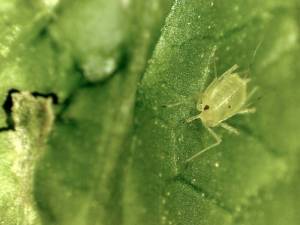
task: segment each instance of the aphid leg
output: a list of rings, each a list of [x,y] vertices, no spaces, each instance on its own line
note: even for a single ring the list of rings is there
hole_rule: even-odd
[[[200,119],[201,114],[200,114],[193,116],[187,119],[186,122],[189,123],[195,120]]]
[[[247,83],[252,79],[249,78],[250,74],[250,70],[248,69],[244,69],[246,70],[239,71],[239,73],[243,79],[247,81]]]
[[[254,64],[256,55],[257,55],[258,50],[259,50],[263,43],[265,38],[265,36],[263,36],[259,43],[257,45],[253,53],[251,61],[250,62],[249,67],[250,69],[253,64]]]
[[[258,89],[258,87],[254,87],[250,92],[247,97],[247,100],[245,101],[249,101],[249,99],[251,99],[257,91]]]
[[[251,79],[249,78],[244,78],[244,81],[247,85],[250,81],[251,83]]]
[[[225,129],[231,133],[236,134],[234,135],[239,135],[239,131],[237,129],[226,123],[222,122],[220,125],[221,127]]]
[[[207,127],[206,127],[209,132],[216,141],[215,143],[207,147],[195,154],[191,157],[186,160],[185,163],[189,163],[190,162],[202,154],[211,149],[219,145],[222,141],[222,140],[211,128]]]
[[[228,75],[233,73],[234,71],[238,69],[238,65],[236,64],[234,65],[229,69],[222,74],[219,78],[220,79]]]
[[[248,114],[255,113],[256,112],[256,108],[252,107],[253,108],[247,108],[242,110],[237,113],[238,114]]]
[[[258,89],[258,87],[254,87],[250,92],[247,97],[246,101],[244,102],[248,103],[244,105],[243,109],[239,112],[237,113],[240,114],[245,114],[254,113],[256,112],[255,108],[249,106],[253,105],[251,104],[253,103],[249,103],[250,100],[254,95],[257,91]]]

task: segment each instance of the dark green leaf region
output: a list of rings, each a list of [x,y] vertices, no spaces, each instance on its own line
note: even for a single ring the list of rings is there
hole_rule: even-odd
[[[300,225],[300,219],[300,116],[300,66],[298,62],[300,57],[300,4],[298,0],[148,0],[0,0],[0,139],[0,225]],[[199,118],[187,123],[188,119],[199,114],[198,110],[202,95],[209,85],[235,65],[239,65],[236,74],[247,81],[247,91],[259,89],[248,101],[250,107],[256,107],[256,113],[236,115],[223,121],[238,130],[239,135],[235,135],[220,127],[210,127],[223,140],[218,146],[209,150],[187,162],[190,158],[216,141]],[[237,88],[232,83],[227,90]]]

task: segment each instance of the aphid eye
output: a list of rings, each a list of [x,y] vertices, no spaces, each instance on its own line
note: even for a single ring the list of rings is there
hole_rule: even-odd
[[[209,105],[205,105],[204,110],[208,110],[210,108]]]

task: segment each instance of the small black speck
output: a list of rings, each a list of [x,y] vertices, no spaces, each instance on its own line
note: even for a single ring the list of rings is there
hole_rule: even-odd
[[[228,108],[231,109],[231,105],[228,105]]]
[[[205,105],[204,110],[208,110],[210,108],[209,105]]]

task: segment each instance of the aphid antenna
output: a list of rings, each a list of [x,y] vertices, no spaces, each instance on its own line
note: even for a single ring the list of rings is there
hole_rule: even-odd
[[[190,101],[194,100],[196,96],[192,96],[188,97],[186,96],[182,96],[180,100],[181,101],[171,103],[167,104],[169,103],[161,105],[161,107],[168,108],[170,108],[182,105],[186,105],[190,104]]]
[[[254,50],[251,61],[250,60],[249,67],[249,71],[250,69],[254,63],[255,59],[255,58],[257,54],[265,39],[265,38],[264,34],[263,36],[259,42],[258,43]]]
[[[259,43],[257,45],[253,53],[253,61],[256,56],[259,49],[264,41],[265,37],[266,36],[263,36]]]
[[[215,45],[214,45],[212,50],[212,54],[211,55],[210,60],[213,59],[214,69],[214,77],[217,78],[217,72],[216,59],[215,54],[217,50],[217,46]],[[209,63],[210,65],[210,62]]]
[[[205,79],[204,84],[202,88],[202,89],[206,86],[205,84],[207,80],[207,78],[210,73],[210,66],[212,62],[213,59],[214,67],[214,75],[216,79],[217,77],[217,69],[216,65],[215,56],[217,49],[217,45],[213,45],[211,52],[211,53],[208,58],[208,62],[206,67],[205,70],[204,75]]]
[[[179,102],[167,104],[162,105],[162,107],[166,108],[170,108],[185,104],[187,102],[181,101],[183,102]]]
[[[255,86],[249,93],[247,97],[247,101],[251,99],[258,90],[259,89],[258,86]]]

